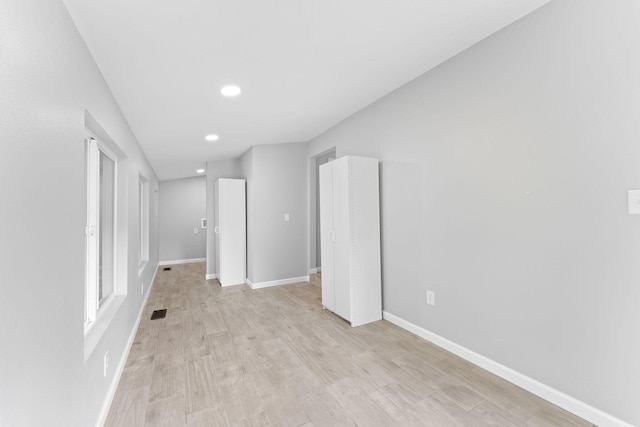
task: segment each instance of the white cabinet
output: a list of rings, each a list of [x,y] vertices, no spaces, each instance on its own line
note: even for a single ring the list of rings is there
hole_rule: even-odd
[[[214,225],[216,260],[216,270],[219,282],[223,286],[242,284],[246,282],[246,211],[245,180],[239,179],[220,179],[215,182],[214,197]]]
[[[382,319],[380,252],[379,182],[378,175],[378,159],[352,156],[346,156],[321,166],[319,179],[320,197],[320,231],[322,270],[322,305],[350,322],[353,327]]]

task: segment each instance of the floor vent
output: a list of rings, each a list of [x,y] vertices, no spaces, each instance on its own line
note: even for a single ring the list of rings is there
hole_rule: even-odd
[[[164,266],[163,271],[171,271],[172,268],[170,267],[165,267]]]
[[[162,310],[157,310],[153,311],[151,318],[151,320],[153,320],[165,318],[167,310],[168,309],[160,309]]]

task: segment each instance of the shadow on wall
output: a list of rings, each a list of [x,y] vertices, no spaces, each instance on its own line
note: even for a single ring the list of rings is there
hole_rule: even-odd
[[[416,195],[420,188],[421,176],[420,167],[416,164],[392,161],[382,161],[380,164],[381,246],[383,302],[383,310],[399,313],[407,308],[399,306],[409,301],[423,302],[416,296],[415,283],[421,273],[423,258],[422,254],[423,250],[420,238],[422,222],[428,220],[422,215],[421,198]]]

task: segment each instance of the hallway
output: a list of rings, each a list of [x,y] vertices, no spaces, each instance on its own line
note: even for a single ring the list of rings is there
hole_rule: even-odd
[[[361,426],[400,425],[457,426],[591,426],[587,422],[385,321],[354,328],[336,316],[322,309],[318,276],[312,277],[312,282],[254,290],[244,285],[221,288],[215,280],[204,281],[204,264],[180,264],[166,271],[160,266],[106,424],[110,427],[148,426],[155,427],[251,425],[314,426],[357,425]],[[150,320],[152,311],[167,308],[166,319]]]

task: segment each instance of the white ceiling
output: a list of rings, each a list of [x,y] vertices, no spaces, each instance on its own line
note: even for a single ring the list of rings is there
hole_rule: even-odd
[[[63,0],[159,179],[164,180],[193,176],[206,161],[239,157],[252,145],[288,142],[306,142],[376,100],[544,4],[550,0],[180,0]],[[239,85],[243,91],[239,97],[230,99],[220,96],[220,87],[230,82]],[[211,133],[220,134],[218,143],[205,142],[204,136]]]

